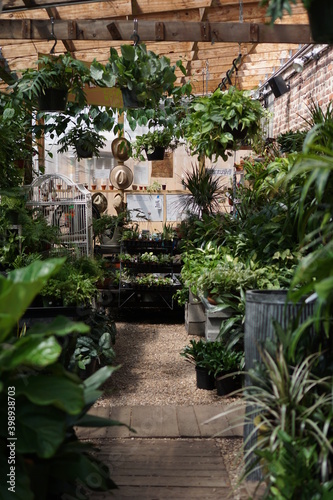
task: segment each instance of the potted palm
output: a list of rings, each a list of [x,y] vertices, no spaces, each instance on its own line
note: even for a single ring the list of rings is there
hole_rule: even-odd
[[[56,56],[50,55],[44,55],[39,58],[37,62],[37,68],[30,68],[24,71],[20,79],[12,85],[12,89],[17,91],[25,96],[29,101],[33,101],[41,111],[62,111],[66,109],[68,93],[74,94],[75,100],[83,107],[86,102],[85,94],[83,89],[84,85],[92,81],[89,69],[84,63],[75,59],[68,53]]]
[[[121,52],[120,54],[111,46],[109,60],[105,66],[94,60],[91,66],[91,76],[98,81],[101,86],[116,87],[121,89],[124,103],[124,107],[134,108],[146,105],[155,105],[164,94],[171,94],[176,80],[175,69],[179,66],[185,75],[185,69],[182,65],[181,61],[177,61],[176,65],[171,65],[170,61],[167,57],[158,55],[147,49],[145,44],[133,45],[121,45]]]
[[[307,11],[312,37],[315,42],[324,43],[333,43],[333,30],[331,21],[333,16],[333,5],[331,0],[302,0],[303,5]],[[296,0],[261,0],[260,6],[268,6],[267,13],[271,18],[272,24],[276,19],[284,17],[284,10],[291,14],[291,4],[297,4]]]
[[[231,87],[226,91],[222,91],[219,87],[215,92],[210,95],[195,97],[188,103],[188,108],[181,125],[183,131],[183,135],[189,146],[192,155],[206,156],[210,159],[216,160],[220,157],[227,161],[228,155],[227,151],[237,149],[243,139],[252,140],[260,130],[260,120],[264,114],[264,110],[259,101],[251,98],[249,91],[244,91]]]

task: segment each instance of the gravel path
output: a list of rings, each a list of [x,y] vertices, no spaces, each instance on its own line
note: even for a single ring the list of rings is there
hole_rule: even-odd
[[[111,404],[116,406],[153,405],[189,405],[225,403],[235,399],[217,396],[215,390],[209,391],[196,388],[196,382],[194,365],[190,364],[180,355],[180,351],[187,345],[192,338],[199,338],[188,335],[183,324],[154,324],[132,323],[117,323],[117,334],[115,346],[116,356],[116,363],[121,365],[118,371],[114,373],[105,388],[104,398],[109,399]]]
[[[206,405],[220,403],[224,405],[235,401],[235,398],[217,396],[215,391],[197,390],[194,365],[187,362],[179,354],[182,349],[193,338],[199,338],[187,334],[184,323],[158,323],[140,318],[140,323],[116,321],[117,331],[116,342],[114,347],[116,352],[116,364],[121,366],[112,376],[105,386],[103,397],[97,401],[96,406],[179,405]],[[235,487],[241,468],[240,452],[242,439],[238,438],[229,439],[220,437],[216,441],[221,450],[232,483]],[[239,494],[235,493],[234,499],[245,498]],[[166,319],[161,316],[160,320]]]

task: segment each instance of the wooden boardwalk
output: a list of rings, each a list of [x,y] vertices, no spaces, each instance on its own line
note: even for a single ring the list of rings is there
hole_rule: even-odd
[[[234,499],[230,481],[216,436],[224,430],[223,437],[242,437],[244,427],[240,424],[232,428],[234,424],[243,419],[243,411],[239,410],[232,416],[222,417],[208,423],[204,422],[224,411],[223,405],[203,405],[186,407],[176,406],[157,407],[153,406],[119,407],[105,408],[101,407],[93,408],[91,413],[122,422],[135,429],[135,433],[122,426],[94,429],[79,429],[78,434],[81,439],[87,439],[97,442],[100,450],[98,455],[108,466],[118,489],[107,493],[91,495],[92,500],[112,499],[119,500],[162,500],[166,499],[171,500],[215,500]],[[248,498],[248,491],[244,488],[243,493],[238,493],[238,498]]]

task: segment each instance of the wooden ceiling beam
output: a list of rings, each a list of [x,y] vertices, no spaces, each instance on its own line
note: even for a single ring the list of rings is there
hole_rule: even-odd
[[[238,23],[174,22],[165,22],[163,41],[221,42],[252,43],[312,43],[309,25],[286,25],[282,24],[273,26],[255,23]],[[77,21],[57,20],[56,27],[57,39],[62,40],[113,40],[111,30],[107,28],[111,24],[111,20],[83,20]],[[0,19],[0,31],[2,39],[25,39],[43,40],[51,38],[51,25],[50,21],[28,19],[20,20],[14,20]],[[159,41],[156,29],[156,23],[152,21],[139,21],[138,30],[141,41]],[[122,42],[130,41],[133,33],[133,21],[115,21],[114,24],[120,34]]]

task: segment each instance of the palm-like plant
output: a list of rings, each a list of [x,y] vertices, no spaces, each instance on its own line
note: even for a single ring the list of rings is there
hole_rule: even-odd
[[[213,214],[217,212],[219,208],[219,200],[221,196],[221,183],[220,178],[214,175],[214,171],[211,169],[207,169],[198,165],[192,164],[192,170],[186,171],[182,182],[185,188],[190,191],[190,195],[185,197],[182,201],[182,208],[186,211],[200,215],[207,214]]]

